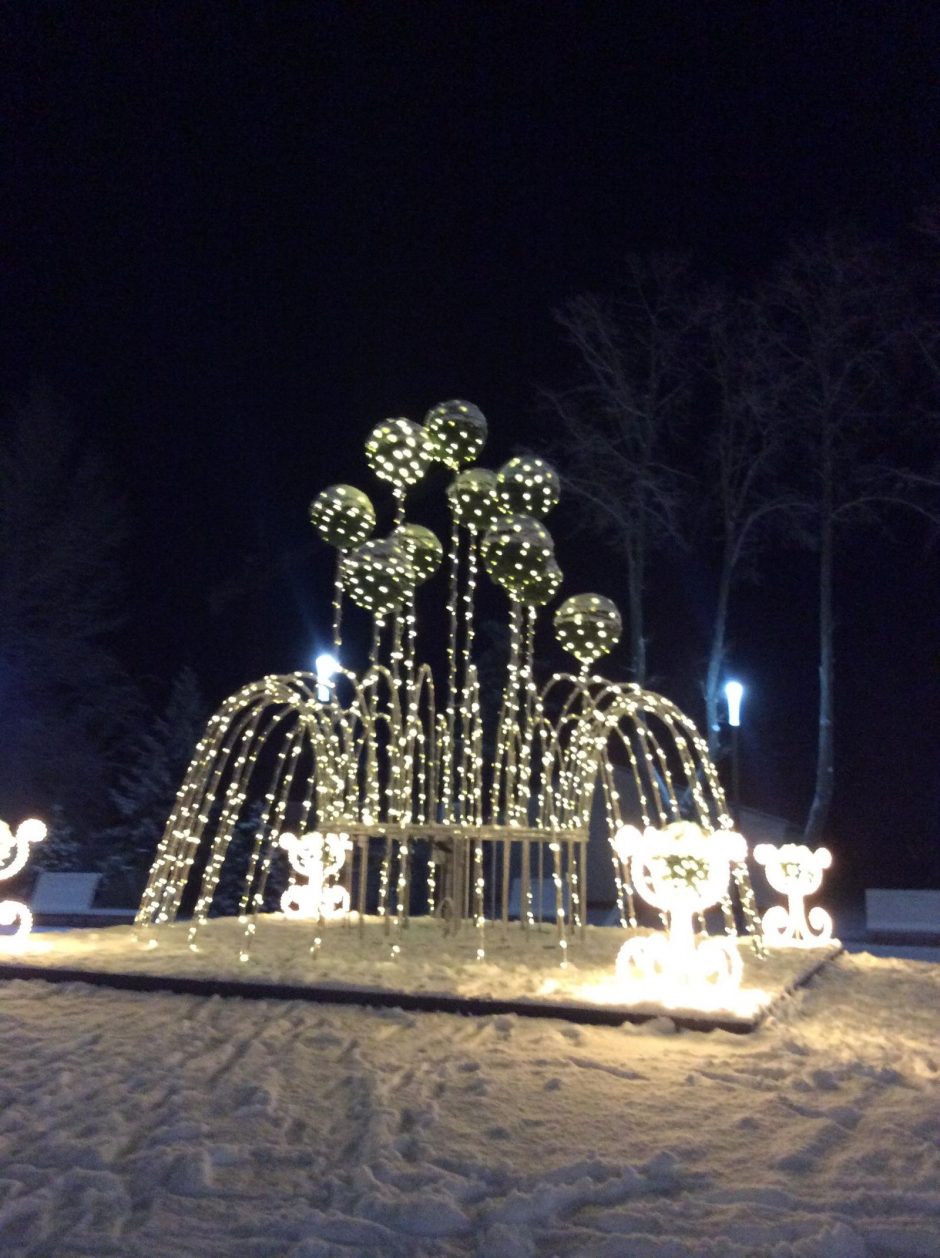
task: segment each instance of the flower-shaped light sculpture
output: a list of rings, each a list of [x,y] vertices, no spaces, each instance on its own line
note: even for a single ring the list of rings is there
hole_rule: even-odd
[[[281,908],[286,916],[304,919],[329,919],[342,916],[349,911],[349,893],[337,880],[351,846],[348,833],[323,833],[315,831],[299,836],[285,832],[280,839],[280,847],[287,853],[291,868],[291,881],[281,898]],[[298,876],[307,882],[301,883],[296,880]]]
[[[44,840],[47,832],[44,823],[36,819],[27,819],[20,824],[14,833],[6,822],[0,821],[0,880],[11,878],[22,870],[28,861],[31,845]],[[0,903],[0,926],[7,927],[16,926],[11,938],[21,941],[32,929],[32,916],[27,906],[19,901],[5,900]]]
[[[822,883],[823,872],[831,866],[831,853],[825,848],[811,849],[805,845],[785,844],[779,847],[764,843],[755,846],[753,853],[755,862],[763,866],[769,883],[777,891],[787,896],[788,906],[776,905],[767,911],[762,920],[765,943],[778,946],[812,946],[828,942],[832,938],[833,923],[830,914],[817,905],[806,911],[805,898],[818,891]]]
[[[428,411],[423,425],[429,449],[433,458],[455,471],[473,462],[486,442],[487,424],[484,416],[476,405],[457,399],[437,404]]]
[[[694,822],[678,821],[657,829],[648,826],[642,834],[635,826],[622,826],[613,840],[614,849],[636,891],[645,901],[669,916],[665,939],[660,935],[630,939],[621,948],[615,965],[620,982],[665,982],[685,989],[711,986],[712,990],[738,987],[743,969],[734,939],[712,936],[696,942],[694,918],[726,896],[732,863],[746,859],[746,841],[736,832],[723,830],[708,834]]]

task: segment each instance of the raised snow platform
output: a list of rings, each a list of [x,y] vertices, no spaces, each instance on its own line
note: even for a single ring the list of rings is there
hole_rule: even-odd
[[[363,932],[343,923],[329,923],[321,932],[322,944],[314,956],[310,950],[317,933],[312,925],[272,914],[260,919],[248,963],[238,961],[245,930],[235,919],[215,919],[200,930],[197,953],[188,948],[188,923],[138,930],[128,927],[33,934],[17,951],[0,960],[0,977],[88,983],[134,990],[337,1003],[480,1015],[509,1013],[587,1023],[614,1025],[665,1016],[681,1027],[744,1033],[755,1030],[780,1000],[807,981],[841,949],[837,943],[822,948],[774,950],[761,959],[747,938],[740,941],[745,976],[740,990],[726,1000],[696,1005],[689,997],[668,1000],[648,992],[626,993],[614,981],[614,960],[627,933],[618,928],[588,927],[585,940],[569,946],[569,964],[563,968],[555,928],[491,927],[484,932],[485,958],[477,961],[478,933],[465,925],[456,936],[445,936],[441,922],[413,918],[405,930],[387,932],[383,920],[368,919]]]

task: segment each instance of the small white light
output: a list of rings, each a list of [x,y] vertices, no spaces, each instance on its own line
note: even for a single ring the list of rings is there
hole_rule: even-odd
[[[340,669],[340,664],[332,654],[322,653],[315,658],[315,670],[317,678],[317,699],[321,702],[329,702],[332,692],[332,679]]]
[[[738,680],[729,680],[724,687],[728,710],[728,724],[734,728],[740,726],[741,709],[744,692],[744,685]]]

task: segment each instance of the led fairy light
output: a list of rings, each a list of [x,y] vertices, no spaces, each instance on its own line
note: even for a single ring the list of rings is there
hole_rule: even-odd
[[[459,400],[452,400],[437,404],[428,411],[423,426],[431,457],[455,471],[473,462],[485,444],[487,433],[487,424],[483,413],[474,404]]]
[[[486,426],[470,403],[443,403],[431,409],[423,429],[403,419],[380,423],[369,438],[368,463],[393,492],[396,509],[392,536],[373,538],[375,512],[361,491],[333,486],[313,502],[310,516],[322,538],[341,552],[337,606],[345,593],[373,616],[373,647],[368,668],[344,668],[327,702],[317,702],[318,678],[309,672],[268,677],[244,687],[218,710],[200,741],[158,848],[137,922],[157,924],[175,919],[190,881],[197,883],[194,926],[204,920],[233,844],[251,817],[249,861],[241,898],[247,956],[290,803],[294,834],[348,833],[352,847],[340,874],[344,889],[355,888],[360,915],[367,911],[365,874],[374,843],[382,844],[379,905],[388,932],[407,923],[415,845],[430,845],[429,902],[455,934],[464,921],[477,927],[477,955],[483,955],[487,872],[494,913],[508,927],[511,857],[520,851],[524,860],[523,923],[533,923],[532,857],[542,885],[548,873],[556,891],[556,926],[565,954],[571,930],[581,929],[588,888],[582,873],[595,783],[599,783],[612,832],[624,818],[613,766],[628,773],[634,786],[627,795],[645,824],[665,822],[687,807],[706,833],[731,827],[715,768],[693,724],[659,695],[589,674],[590,667],[619,637],[619,617],[609,600],[560,620],[560,638],[582,663],[580,677],[564,671],[539,688],[532,667],[536,611],[554,598],[562,582],[550,536],[537,517],[555,506],[558,479],[548,464],[525,456],[495,473],[466,465],[479,451]],[[509,594],[510,652],[495,745],[484,749],[473,596],[480,564]],[[450,625],[444,695],[418,652],[414,589],[443,558],[449,573],[444,601]],[[453,524],[448,547],[402,518],[405,495],[434,457],[456,473],[447,491]],[[733,891],[752,930],[753,898],[745,863],[733,863]],[[633,919],[633,888],[620,872],[617,897],[625,921]],[[408,936],[394,932],[395,954]],[[732,900],[719,896],[728,921]]]
[[[832,864],[831,852],[824,847],[813,850],[807,846],[789,843],[778,847],[764,843],[755,845],[753,852],[755,862],[764,867],[767,880],[775,890],[787,896],[787,907],[776,905],[767,910],[762,920],[765,944],[776,946],[813,946],[828,942],[832,938],[833,924],[830,914],[818,905],[806,911],[805,899],[821,888],[824,873]]]
[[[21,822],[14,833],[5,821],[0,820],[0,880],[6,880],[13,877],[25,868],[33,846],[45,839],[47,832],[45,824],[38,819],[30,818]],[[22,942],[32,929],[33,920],[31,912],[25,904],[12,900],[2,900],[0,904],[0,927],[16,926],[13,934],[6,937],[7,941]]]
[[[342,575],[342,563],[344,552],[363,543],[374,531],[376,520],[374,507],[366,494],[357,488],[346,484],[338,484],[325,489],[310,503],[309,514],[310,521],[321,538],[337,550],[333,603],[333,645],[338,650],[341,644]]]
[[[548,514],[560,500],[560,483],[558,474],[550,464],[537,456],[523,455],[509,460],[497,473],[497,497],[505,512],[515,514],[520,513],[541,518]]]
[[[555,633],[559,644],[579,661],[582,667],[582,676],[586,677],[589,670],[600,657],[610,652],[619,641],[622,630],[622,621],[616,605],[609,599],[597,594],[583,594],[569,597],[556,610],[554,616]]]
[[[337,881],[352,845],[347,833],[322,833],[315,831],[298,836],[288,832],[281,835],[279,845],[287,854],[291,871],[291,880],[280,901],[281,910],[287,917],[303,919],[331,919],[345,915],[349,910],[349,892]]]
[[[407,490],[420,481],[426,472],[432,457],[426,434],[420,426],[405,418],[400,417],[387,420],[375,426],[367,438],[365,450],[367,462],[375,475],[392,486],[396,504],[396,526],[404,520],[404,501]]]
[[[695,918],[720,900],[728,885],[731,863],[746,858],[746,843],[740,834],[726,830],[707,835],[697,824],[680,820],[658,829],[649,827],[642,833],[630,824],[621,828],[611,842],[620,860],[629,870],[630,881],[643,899],[669,917],[666,939],[656,936],[629,939],[621,948],[616,963],[617,976],[622,982],[667,980],[680,985],[734,988],[741,982],[742,962],[734,941],[724,937],[707,937],[697,944],[695,936]]]

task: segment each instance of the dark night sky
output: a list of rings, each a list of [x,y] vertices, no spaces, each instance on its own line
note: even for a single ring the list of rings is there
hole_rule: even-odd
[[[420,418],[431,402],[458,395],[477,401],[491,421],[490,465],[545,436],[534,416],[534,387],[559,380],[559,344],[549,310],[575,292],[611,284],[624,252],[668,248],[693,253],[706,273],[747,280],[780,253],[787,239],[849,218],[873,235],[896,236],[937,193],[938,11],[934,4],[390,4],[190,3],[9,4],[0,12],[4,319],[0,336],[0,391],[8,399],[39,374],[69,400],[80,426],[111,458],[131,499],[133,538],[127,661],[137,672],[167,675],[191,661],[215,698],[259,673],[306,665],[329,617],[322,600],[329,560],[308,535],[306,503],[326,482],[368,482],[360,445],[370,425],[389,414]],[[906,826],[940,826],[937,777],[938,603],[935,556],[903,528],[899,539],[848,552],[842,589],[839,651],[843,757],[834,827],[843,844],[884,839],[892,824],[889,789],[907,799]],[[784,556],[776,582],[744,595],[733,627],[738,661],[754,692],[745,781],[753,800],[802,818],[811,790],[814,653],[809,559]],[[694,619],[694,582],[666,600]]]

